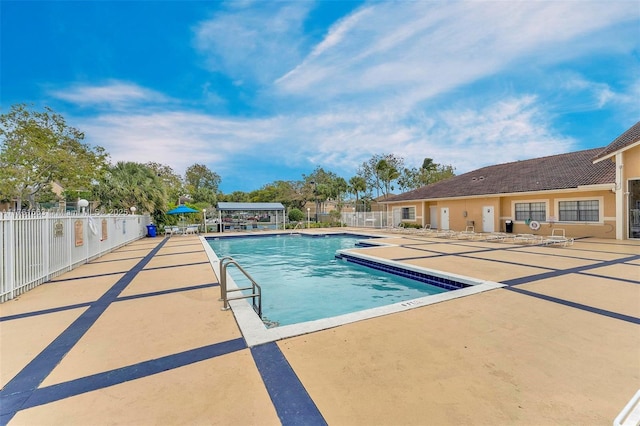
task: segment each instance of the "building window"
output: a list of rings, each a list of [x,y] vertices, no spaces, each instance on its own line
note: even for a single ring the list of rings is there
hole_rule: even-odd
[[[546,221],[546,203],[542,202],[532,202],[530,203],[515,203],[515,220],[520,221],[532,220],[537,221]]]
[[[402,215],[402,220],[415,220],[415,207],[406,207],[401,209]]]
[[[559,201],[559,221],[574,221],[597,222],[599,221],[599,200],[586,200],[582,201]]]

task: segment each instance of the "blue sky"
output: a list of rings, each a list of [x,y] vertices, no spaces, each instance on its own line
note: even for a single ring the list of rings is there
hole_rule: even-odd
[[[276,180],[299,180],[319,166],[349,179],[361,163],[375,154],[393,153],[404,158],[406,167],[419,167],[425,157],[454,166],[458,174],[488,165],[577,150],[605,146],[640,119],[640,3],[636,1],[330,1],[0,1],[1,112],[16,103],[33,103],[37,109],[46,105],[65,116],[69,124],[85,132],[85,142],[105,147],[113,161],[160,162],[182,174],[188,165],[203,163],[222,177],[222,192],[250,191]]]

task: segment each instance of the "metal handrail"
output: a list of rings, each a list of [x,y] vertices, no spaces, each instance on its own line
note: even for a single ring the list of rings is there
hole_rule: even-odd
[[[298,222],[295,226],[291,231],[290,234],[294,234],[293,233],[302,223],[303,222]],[[300,229],[302,229],[301,227]]]
[[[243,269],[232,257],[227,256],[220,259],[220,282],[221,296],[220,300],[224,302],[222,310],[226,310],[230,309],[229,302],[231,300],[238,300],[251,298],[254,309],[260,318],[262,318],[261,287],[255,281],[248,272]],[[234,265],[248,278],[252,285],[250,287],[246,287],[228,290],[227,285],[227,267],[230,265]],[[242,291],[245,290],[252,290],[252,294],[229,298],[227,293],[235,291]],[[256,305],[256,298],[258,302]]]

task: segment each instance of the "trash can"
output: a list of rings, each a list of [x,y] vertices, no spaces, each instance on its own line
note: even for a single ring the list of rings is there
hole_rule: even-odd
[[[157,233],[156,232],[157,230],[155,225],[154,224],[151,224],[147,225],[147,236],[150,237],[156,237]]]
[[[513,233],[513,224],[512,220],[506,220],[505,223],[505,229],[506,233]]]

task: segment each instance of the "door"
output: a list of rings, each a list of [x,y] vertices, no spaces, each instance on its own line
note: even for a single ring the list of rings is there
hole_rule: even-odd
[[[630,180],[628,184],[629,189],[628,193],[629,215],[628,220],[629,230],[628,238],[632,239],[636,239],[640,238],[640,180]]]
[[[394,208],[392,212],[393,220],[391,227],[395,227],[400,226],[400,225],[402,221],[402,209],[400,208]]]
[[[482,223],[482,232],[495,232],[495,227],[494,208],[493,206],[483,206]]]
[[[438,228],[437,211],[437,207],[435,206],[430,206],[430,225],[432,229],[436,229]]]
[[[446,230],[450,229],[449,228],[449,209],[447,208],[441,208],[441,225],[439,229]]]

